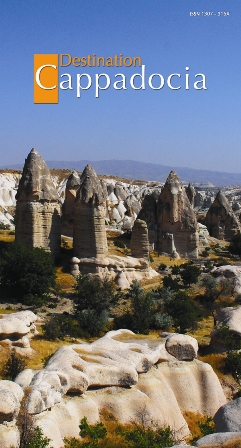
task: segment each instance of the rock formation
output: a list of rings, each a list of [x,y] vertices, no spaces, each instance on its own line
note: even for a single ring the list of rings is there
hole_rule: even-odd
[[[76,196],[74,216],[74,222],[73,245],[75,255],[80,258],[102,258],[106,256],[107,252],[107,244],[105,224],[106,207],[105,206],[105,198],[101,184],[94,169],[88,164],[85,168],[80,178],[80,186]]]
[[[240,224],[232,208],[227,199],[221,191],[219,191],[214,201],[208,211],[205,219],[205,223],[211,236],[219,239],[230,240],[235,233],[240,233],[241,229]]]
[[[147,223],[150,249],[151,250],[157,249],[157,243],[158,239],[157,230],[157,202],[156,198],[154,194],[149,194],[144,197],[144,198],[142,202],[142,207],[138,215],[138,219],[143,220]]]
[[[32,312],[27,310],[14,313],[2,315],[0,319],[0,345],[6,347],[13,348],[20,354],[25,356],[29,356],[32,354],[32,350],[30,347],[30,341],[38,332],[36,329],[35,323],[39,317]]]
[[[158,233],[158,245],[160,253],[166,253],[175,255],[177,253],[183,257],[196,258],[198,257],[198,244],[197,221],[193,210],[184,188],[177,174],[173,171],[171,171],[163,188],[159,197],[157,209]]]
[[[237,398],[237,399],[231,401],[221,407],[220,408],[217,412],[214,417],[214,420],[216,425],[217,431],[224,432],[234,432],[238,431],[241,432],[241,422],[240,418],[241,408],[241,398]]]
[[[172,352],[179,357],[181,352],[188,354],[187,361],[180,361],[165,350],[169,340],[158,340],[140,339],[130,330],[117,330],[108,333],[100,339],[92,343],[84,343],[61,347],[50,359],[44,369],[36,371],[27,369],[20,373],[15,381],[20,387],[31,387],[28,403],[28,412],[34,417],[34,424],[42,428],[44,435],[52,439],[52,445],[56,448],[63,447],[63,437],[78,437],[80,419],[86,416],[91,425],[99,420],[101,409],[106,408],[121,424],[129,423],[133,420],[148,426],[165,426],[170,425],[180,438],[189,435],[189,430],[182,414],[183,411],[198,412],[212,416],[226,401],[219,381],[210,365],[194,359],[197,342],[192,338],[178,338],[180,347],[184,344],[183,349]]]
[[[62,208],[62,233],[67,236],[73,237],[74,210],[77,191],[80,186],[80,178],[79,174],[74,170],[69,177],[66,184],[65,195],[65,199]]]
[[[195,197],[196,193],[195,188],[189,183],[187,187],[185,187],[185,190],[188,198],[193,209],[194,207]]]
[[[16,241],[20,242],[29,247],[41,247],[51,252],[53,256],[58,255],[60,249],[61,235],[61,205],[60,200],[50,174],[48,167],[38,152],[33,148],[25,161],[25,163],[16,196],[17,203],[16,206]]]
[[[225,325],[229,327],[230,334],[234,335],[236,340],[241,340],[241,306],[236,307],[226,307],[221,309],[217,312],[215,317],[217,322],[217,325],[211,333],[211,344],[213,348],[221,351],[225,351],[229,348],[225,346],[225,342],[219,334],[219,330],[220,326]]]
[[[133,257],[142,258],[149,260],[149,248],[148,231],[146,222],[142,220],[138,219],[137,219],[134,224],[132,231],[131,241],[130,242],[130,246],[131,252]]]

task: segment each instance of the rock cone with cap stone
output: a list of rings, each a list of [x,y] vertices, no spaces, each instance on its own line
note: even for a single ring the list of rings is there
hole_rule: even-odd
[[[61,205],[59,196],[54,185],[48,168],[45,162],[36,150],[32,149],[25,162],[16,197],[17,202],[16,207],[16,241],[20,242],[29,247],[42,247],[46,250],[51,252],[54,256],[58,255],[60,248],[61,226]]]
[[[236,233],[240,233],[241,229],[239,222],[232,209],[232,208],[224,194],[220,190],[208,211],[206,216],[205,223],[211,236],[219,239],[230,240]]]
[[[198,254],[198,244],[197,221],[193,210],[184,188],[177,174],[173,171],[171,171],[161,192],[159,197],[157,213],[158,217],[158,234],[159,252],[171,254],[177,253],[184,257],[197,258]]]

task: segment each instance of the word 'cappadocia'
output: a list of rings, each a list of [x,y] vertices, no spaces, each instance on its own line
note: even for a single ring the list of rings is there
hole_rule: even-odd
[[[130,61],[134,68],[137,64],[139,73],[135,73],[128,76],[123,73],[110,74],[104,73],[96,73],[92,75],[84,71],[75,75],[68,73],[59,74],[59,67],[64,67],[68,66],[72,63],[75,67],[83,66],[82,59],[84,59],[84,63],[87,64],[86,59],[82,58],[71,58],[64,65],[62,61],[59,66],[58,55],[35,55],[34,62],[34,103],[58,103],[59,90],[65,91],[72,90],[76,92],[76,97],[80,99],[84,91],[92,89],[96,98],[100,98],[100,92],[112,88],[118,91],[130,89],[137,90],[144,90],[148,88],[158,91],[166,87],[173,91],[177,91],[181,89],[207,90],[206,81],[206,76],[202,73],[192,74],[189,67],[185,67],[185,73],[179,73],[176,72],[166,76],[160,73],[147,74],[146,67],[139,57],[131,58],[118,59],[115,65],[119,67],[123,65],[129,67]],[[93,67],[93,58],[87,65]],[[99,66],[98,61],[94,61]],[[80,60],[77,64],[76,59]]]

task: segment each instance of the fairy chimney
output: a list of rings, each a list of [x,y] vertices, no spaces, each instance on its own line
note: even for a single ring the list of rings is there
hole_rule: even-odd
[[[208,211],[205,219],[205,223],[211,236],[219,239],[230,240],[235,233],[240,233],[241,229],[238,219],[235,214],[232,208],[224,194],[220,190],[217,194],[215,199]]]
[[[197,223],[195,215],[185,190],[177,174],[173,171],[171,171],[161,192],[159,197],[157,211],[158,233],[158,238],[159,252],[163,252],[171,254],[175,256],[178,254],[183,257],[190,258],[198,258],[198,242]]]
[[[138,219],[136,219],[132,230],[132,234],[131,238],[130,245],[131,252],[133,257],[139,258],[143,258],[147,260],[149,260],[149,249],[148,230],[146,222],[142,220]]]
[[[20,242],[29,247],[41,247],[51,252],[54,257],[59,254],[61,239],[61,202],[52,180],[50,172],[45,162],[36,150],[32,149],[26,158],[16,197],[16,227],[15,236],[16,242]]]
[[[97,258],[102,258],[106,256],[108,250],[105,225],[105,218],[106,212],[105,201],[106,199],[100,182],[95,171],[92,166],[88,164],[85,168],[80,178],[80,187],[77,193],[75,202],[74,221],[73,242],[74,254],[79,258],[88,258],[92,257]]]

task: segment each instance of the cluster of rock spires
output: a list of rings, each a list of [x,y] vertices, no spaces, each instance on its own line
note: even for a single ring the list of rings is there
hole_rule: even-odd
[[[72,273],[76,275],[80,270],[104,275],[111,271],[113,276],[123,271],[129,273],[124,281],[130,282],[135,278],[134,271],[134,263],[130,257],[121,261],[108,257],[108,249],[106,235],[106,220],[110,213],[120,216],[133,212],[133,223],[128,216],[128,222],[133,230],[130,247],[133,257],[145,260],[140,268],[145,277],[150,270],[148,263],[150,250],[155,249],[161,254],[167,254],[172,257],[181,257],[194,259],[198,257],[199,238],[205,240],[205,236],[201,235],[202,230],[197,222],[193,208],[195,200],[195,190],[190,184],[185,188],[175,172],[171,171],[162,189],[154,188],[151,194],[145,194],[140,210],[140,204],[134,199],[129,196],[120,184],[106,186],[105,182],[100,180],[91,165],[87,165],[80,177],[77,172],[73,172],[68,178],[63,208],[47,165],[36,150],[32,149],[25,162],[22,176],[20,180],[16,197],[16,240],[30,247],[42,247],[50,252],[55,256],[59,254],[61,235],[61,214],[63,209],[65,227],[73,234],[74,259],[72,261]],[[241,231],[240,225],[234,212],[223,194],[219,191],[206,216],[206,223],[211,235],[217,238],[230,239],[233,234]],[[125,201],[125,207],[123,201],[118,203],[118,208],[111,206],[110,202],[114,203],[117,196]]]

